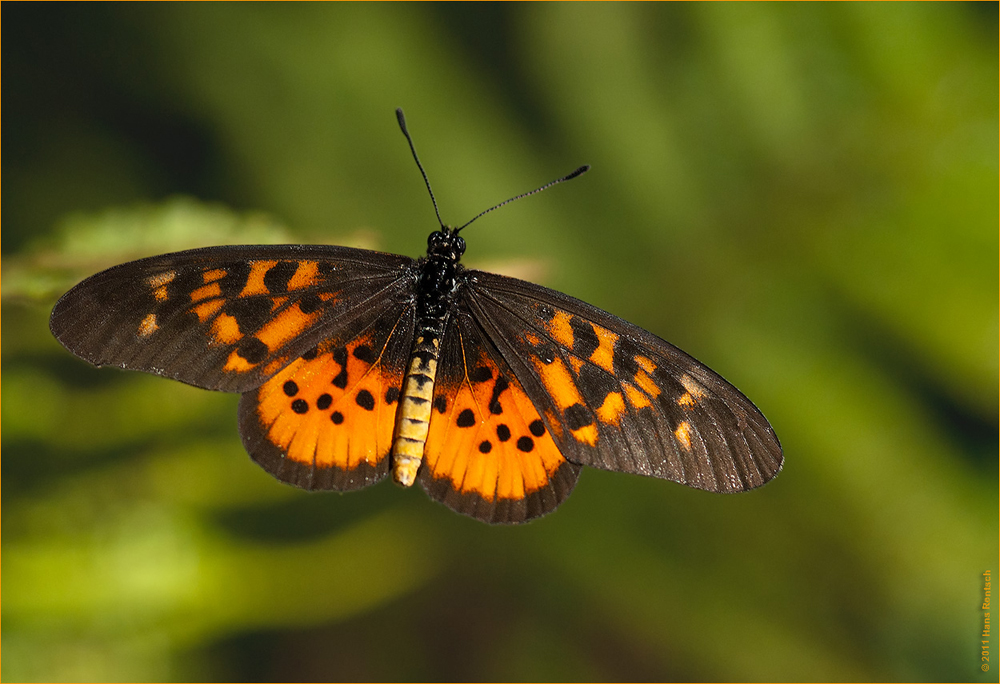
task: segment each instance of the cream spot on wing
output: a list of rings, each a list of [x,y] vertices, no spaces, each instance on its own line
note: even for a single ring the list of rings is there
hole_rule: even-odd
[[[706,396],[706,390],[696,381],[689,375],[685,373],[681,376],[680,381],[690,395],[695,399],[700,399]]]
[[[144,338],[150,336],[159,328],[156,314],[150,312],[142,321],[139,326],[138,331],[139,336]]]
[[[683,448],[687,451],[691,451],[691,431],[690,424],[686,421],[680,423],[674,432],[674,435]]]

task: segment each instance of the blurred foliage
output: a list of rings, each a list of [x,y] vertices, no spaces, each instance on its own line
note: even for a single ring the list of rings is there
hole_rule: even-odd
[[[981,573],[997,573],[998,127],[997,4],[978,4],[15,4],[3,6],[4,75],[2,669],[4,680],[996,680],[980,670]],[[459,223],[491,204],[590,162],[594,170],[582,179],[503,209],[470,228],[467,263],[523,274],[608,309],[678,344],[737,383],[769,416],[787,452],[785,472],[761,491],[724,498],[645,478],[589,470],[558,512],[524,527],[490,528],[386,483],[347,496],[303,493],[275,482],[245,457],[235,426],[236,399],[137,374],[92,369],[63,351],[47,332],[47,315],[58,293],[100,268],[142,255],[225,242],[331,242],[419,255],[434,224],[432,209],[393,117],[403,105],[447,222]]]

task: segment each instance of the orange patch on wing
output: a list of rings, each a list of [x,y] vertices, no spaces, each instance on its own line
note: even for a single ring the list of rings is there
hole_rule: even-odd
[[[572,435],[577,441],[585,443],[591,446],[595,446],[597,444],[599,437],[599,432],[597,426],[592,423],[592,424],[582,427],[576,430],[572,430]]]
[[[617,334],[595,325],[593,327],[599,342],[599,347],[590,355],[590,361],[606,371],[613,373],[613,361],[614,347],[619,337]]]
[[[192,311],[196,313],[202,323],[206,322],[209,319],[224,305],[224,299],[213,299],[193,307]]]
[[[203,282],[206,284],[219,280],[227,276],[227,272],[225,269],[214,269],[203,272]]]
[[[253,369],[256,364],[251,363],[238,354],[238,350],[234,350],[230,354],[225,365],[224,364],[223,370],[229,372],[246,372]]]
[[[190,297],[192,302],[198,302],[203,300],[221,297],[221,287],[219,283],[215,282],[196,289],[191,292]]]
[[[138,329],[138,333],[140,337],[148,337],[154,333],[159,327],[156,314],[150,313],[141,322]]]
[[[154,298],[159,302],[167,301],[168,297],[167,287],[166,286],[176,278],[176,271],[169,271],[149,277],[146,281],[150,288],[153,290]]]
[[[607,395],[601,406],[597,408],[596,414],[599,421],[606,424],[612,424],[618,426],[620,423],[620,419],[626,408],[622,394],[617,392],[612,392]]]
[[[653,361],[646,357],[641,355],[634,356],[635,361],[645,372],[650,373],[654,371],[657,367]]]
[[[308,287],[315,285],[320,281],[318,263],[314,261],[301,261],[292,277],[288,282],[287,286],[287,290],[291,291]]]
[[[535,407],[516,381],[508,378],[509,384],[496,398],[502,413],[495,414],[489,409],[500,370],[487,359],[480,359],[478,364],[492,367],[494,378],[490,381],[472,384],[465,380],[458,386],[436,388],[436,395],[448,398],[444,413],[437,408],[433,408],[425,450],[425,465],[436,479],[447,478],[456,491],[475,494],[488,501],[500,499],[520,500],[546,486],[555,472],[565,461]]]
[[[233,344],[242,339],[243,335],[240,330],[237,320],[233,316],[223,313],[214,320],[212,326],[212,332],[215,344]]]
[[[650,399],[647,396],[630,384],[625,384],[624,387],[625,393],[631,405],[637,409],[643,408],[651,405]]]
[[[387,457],[391,446],[397,404],[385,401],[387,389],[401,386],[402,377],[392,377],[383,373],[378,361],[371,366],[355,358],[351,352],[363,341],[357,341],[348,347],[345,388],[339,387],[331,382],[345,370],[328,351],[311,360],[299,359],[278,373],[257,391],[258,413],[262,425],[268,426],[265,436],[295,462],[320,468],[333,467],[350,470],[364,463],[374,465]]]
[[[322,315],[320,310],[309,314],[303,313],[297,304],[282,312],[270,321],[254,335],[273,352],[304,331]]]
[[[289,298],[288,296],[282,296],[278,297],[274,297],[272,300],[272,304],[271,308],[272,312],[277,310],[287,302]]]
[[[657,397],[661,392],[661,390],[647,373],[643,371],[638,371],[635,376],[634,380],[638,387],[652,397]]]
[[[574,334],[570,324],[571,316],[567,313],[563,311],[557,311],[551,321],[547,324],[546,328],[556,342],[567,348],[572,348],[574,340]]]
[[[569,370],[564,362],[558,358],[551,363],[546,364],[540,359],[534,356],[533,361],[545,388],[555,401],[558,408],[562,411],[575,404],[584,402]]]
[[[251,262],[251,270],[246,283],[242,291],[240,292],[239,297],[244,297],[269,294],[268,288],[264,285],[264,277],[269,270],[277,264],[277,261],[267,260]]]
[[[696,401],[693,395],[689,392],[685,392],[681,397],[677,399],[676,403],[680,406],[687,409],[691,409],[696,405]]]

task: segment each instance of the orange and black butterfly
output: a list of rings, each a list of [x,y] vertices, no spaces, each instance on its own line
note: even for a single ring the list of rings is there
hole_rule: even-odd
[[[776,435],[763,415],[743,394],[710,369],[655,335],[579,300],[524,281],[463,267],[459,262],[466,248],[460,230],[442,225],[429,236],[427,254],[420,259],[346,247],[294,245],[210,247],[152,257],[116,266],[84,280],[58,301],[49,320],[52,333],[70,351],[91,363],[155,373],[203,388],[240,393],[239,430],[249,455],[276,478],[306,489],[348,491],[374,484],[390,473],[404,487],[419,481],[428,494],[456,511],[492,523],[520,523],[553,511],[571,492],[583,466],[659,477],[713,492],[737,492],[763,485],[782,468],[782,451]],[[417,159],[400,109],[398,121]],[[587,171],[584,166],[557,183]]]

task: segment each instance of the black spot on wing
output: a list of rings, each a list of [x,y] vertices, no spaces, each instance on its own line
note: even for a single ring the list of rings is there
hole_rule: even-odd
[[[227,301],[224,311],[235,318],[240,330],[245,334],[249,334],[258,330],[271,319],[271,303],[269,299],[258,297],[249,297],[247,298],[237,298]]]
[[[341,389],[346,388],[348,379],[347,374],[347,350],[344,346],[333,350],[332,355],[333,360],[340,367],[340,371],[331,381],[333,385]]]
[[[358,406],[367,411],[372,411],[375,406],[375,401],[373,395],[366,389],[362,389],[357,395],[355,400]]]
[[[251,268],[250,263],[246,262],[234,262],[222,266],[226,272],[225,277],[218,281],[223,296],[228,300],[236,297],[242,292],[246,285],[248,280]]]
[[[499,398],[502,393],[509,388],[509,381],[505,378],[501,376],[496,379],[489,403],[489,409],[492,414],[498,415],[503,413],[503,408],[499,401]]]
[[[298,269],[298,264],[294,262],[284,261],[280,261],[269,269],[265,274],[263,280],[265,287],[270,294],[281,294],[287,291],[287,285],[289,281]]]
[[[616,377],[631,379],[638,373],[639,367],[636,361],[636,356],[643,354],[643,349],[625,337],[620,337],[616,342],[614,346],[613,357],[613,365]]]
[[[255,365],[260,363],[266,359],[269,352],[268,346],[255,337],[246,337],[238,343],[237,354],[251,364]]]
[[[367,345],[359,345],[354,349],[353,354],[354,357],[363,362],[370,365],[376,360],[376,356],[372,348]]]
[[[587,321],[576,316],[572,316],[568,322],[573,333],[573,353],[579,357],[585,359],[590,357],[593,352],[597,349],[600,343],[596,333],[592,325]]]
[[[492,379],[493,375],[492,371],[489,367],[483,366],[478,366],[470,372],[469,377],[470,381],[474,383],[480,383]]]
[[[546,429],[543,423],[540,419],[535,419],[529,426],[529,431],[536,437],[542,437],[545,433]]]
[[[618,383],[608,373],[596,366],[589,364],[583,364],[578,377],[578,388],[581,394],[590,406],[600,407],[604,402],[607,395],[620,389]]]
[[[323,301],[317,294],[309,293],[302,296],[298,301],[299,309],[305,314],[311,314],[319,310],[323,307]]]
[[[566,421],[571,430],[577,430],[593,423],[594,418],[590,410],[580,403],[576,403],[568,407],[565,412]]]

